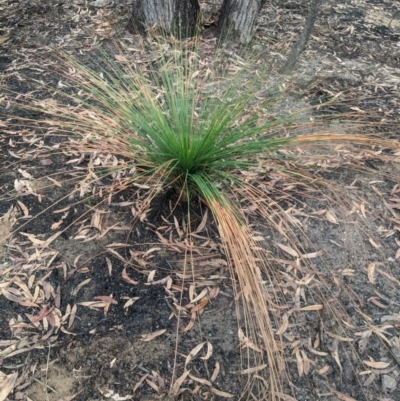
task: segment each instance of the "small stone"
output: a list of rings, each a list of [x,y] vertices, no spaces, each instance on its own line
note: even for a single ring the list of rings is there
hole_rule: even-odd
[[[383,375],[382,378],[382,386],[384,391],[392,392],[392,391],[396,390],[398,381],[398,379],[393,377],[389,375]]]

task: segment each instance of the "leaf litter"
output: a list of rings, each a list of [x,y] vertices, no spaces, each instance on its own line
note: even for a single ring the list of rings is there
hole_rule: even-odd
[[[183,239],[181,216],[164,214],[165,221],[155,231],[158,239],[144,236],[147,228],[139,231],[141,236],[154,242],[146,243],[126,254],[121,246],[123,239],[119,234],[130,229],[130,225],[103,221],[104,211],[93,207],[79,228],[68,233],[67,237],[74,245],[76,253],[55,243],[62,244],[62,233],[58,231],[52,236],[47,236],[49,228],[34,233],[24,229],[20,236],[8,237],[11,229],[35,213],[34,200],[25,201],[29,195],[39,203],[52,198],[43,183],[34,184],[36,174],[25,167],[20,169],[18,178],[12,186],[22,197],[3,212],[1,228],[10,225],[5,235],[7,239],[6,249],[7,261],[0,266],[1,276],[0,289],[3,297],[15,305],[16,316],[10,315],[8,332],[1,332],[8,337],[11,330],[12,340],[1,340],[2,362],[35,349],[44,349],[47,345],[58,346],[60,331],[67,334],[67,347],[83,349],[84,343],[68,330],[83,329],[84,324],[74,328],[79,321],[87,323],[99,320],[99,326],[94,328],[90,324],[88,333],[93,333],[92,340],[97,341],[94,329],[106,336],[108,331],[101,327],[107,309],[114,318],[112,305],[127,313],[119,299],[132,299],[130,319],[135,319],[135,312],[155,301],[148,297],[139,304],[144,293],[140,289],[132,298],[132,287],[149,285],[159,299],[171,299],[174,320],[179,321],[181,331],[191,333],[201,319],[208,320],[207,309],[212,305],[221,310],[228,310],[234,295],[227,282],[226,263],[218,251],[218,239],[203,231],[210,221],[206,213],[199,217],[198,227],[188,242]],[[283,193],[282,201],[293,205],[285,211],[306,230],[314,229],[316,238],[310,238],[317,248],[307,253],[302,253],[280,238],[273,242],[283,251],[281,264],[284,272],[271,287],[271,310],[281,324],[276,328],[276,334],[284,337],[288,360],[292,361],[298,376],[293,384],[302,387],[301,378],[315,370],[321,377],[331,372],[354,370],[359,383],[365,366],[376,370],[372,374],[379,376],[381,371],[390,367],[392,361],[384,360],[392,357],[379,345],[378,338],[390,347],[396,349],[397,308],[395,298],[400,278],[393,266],[376,262],[383,242],[385,259],[398,259],[399,243],[393,242],[400,230],[399,201],[394,195],[399,191],[397,182],[390,191],[372,186],[375,195],[384,199],[385,209],[379,208],[373,195],[365,193],[370,203],[356,198],[354,208],[365,219],[373,215],[374,223],[368,242],[359,249],[365,255],[356,254],[360,261],[350,264],[343,259],[332,257],[339,247],[349,246],[352,231],[344,233],[334,229],[342,217],[339,210],[314,203],[315,209],[293,201],[300,189],[294,184],[285,184],[286,177],[277,174],[276,183],[268,182],[270,192],[273,188]],[[60,153],[67,157],[57,162],[73,167],[64,174],[58,174],[47,178],[61,190],[70,191],[68,201],[78,200],[78,196],[98,194],[112,199],[119,194],[91,184],[89,179],[82,181],[86,176],[86,167],[80,165],[89,157],[93,163],[114,164],[111,155],[87,155],[68,150],[68,146]],[[51,152],[34,132],[21,140],[10,144],[8,154],[23,163],[29,163],[37,157],[43,167],[50,169],[54,162],[49,156]],[[184,371],[173,384],[171,394],[178,394],[187,384],[199,383],[205,388],[191,387],[195,395],[199,391],[205,399],[210,392],[222,397],[232,397],[230,393],[219,390],[212,386],[213,381],[202,366],[196,365],[203,373]],[[94,12],[84,8],[76,0],[70,9],[65,8],[65,15],[77,21],[89,18],[95,25],[98,37],[103,38],[111,34],[110,24],[106,20],[112,16],[111,10],[100,9]],[[337,265],[332,274],[333,291],[325,297],[326,303],[321,303],[319,293],[324,291],[322,275],[308,275],[310,267],[305,261],[308,255],[316,255],[308,259],[328,258]],[[126,282],[124,295],[99,292],[89,284],[92,263],[100,264],[104,272],[95,279],[101,280],[116,274]],[[353,89],[372,96],[377,91],[390,92],[396,84],[396,71],[389,65],[382,67],[382,74]],[[163,393],[163,374],[143,367],[151,358],[140,360],[133,369],[139,384],[136,390],[145,383],[157,393]],[[239,334],[226,332],[225,336],[232,336],[231,349],[222,352],[223,357],[213,365],[222,367],[227,375],[227,356],[237,347],[261,352],[239,327]],[[327,58],[325,72],[349,77],[346,84],[358,81],[360,74],[360,67],[348,63]],[[120,194],[119,203],[108,202],[110,207],[129,208],[130,215],[145,223],[149,214],[148,205],[141,204],[140,196],[132,201]],[[329,381],[315,380],[315,384],[322,392],[328,390],[342,400],[356,399],[345,394],[355,392],[357,400],[369,396],[368,390],[355,390],[356,386],[347,383],[337,389],[328,386]],[[362,162],[372,155],[345,153],[346,149],[338,149],[339,156],[321,160],[311,157],[309,162],[324,167],[337,168],[349,158],[357,158]],[[80,39],[82,48],[94,39],[78,28],[73,34],[65,35],[62,40],[75,46],[71,41]],[[174,335],[173,327],[159,329],[149,322],[147,333],[135,327],[136,339],[156,333]],[[201,263],[194,257],[195,275],[184,270],[186,261],[182,256],[188,248],[192,254],[207,258]],[[76,305],[95,302],[104,313],[82,315]],[[340,26],[332,25],[330,34],[347,37],[355,31],[347,22]],[[346,354],[354,351],[356,337],[361,337],[359,346],[363,357],[349,364]],[[340,79],[332,79],[328,87],[319,88],[323,92],[335,95],[339,93]],[[326,41],[324,28],[318,27],[315,39],[324,48],[331,46],[332,41]],[[340,317],[343,325],[332,328],[323,316],[331,313]],[[102,390],[103,397],[114,399],[130,399],[120,395],[112,390]],[[382,110],[382,119],[387,119],[396,112],[389,102]],[[169,356],[163,368],[167,373],[177,356],[167,352],[161,357]],[[30,62],[29,50],[19,56],[24,60],[24,68],[38,68]],[[4,19],[27,6],[22,3],[7,9]],[[363,178],[358,177],[346,186],[356,193]],[[235,370],[249,373],[260,373],[266,366],[260,365],[255,367]],[[69,213],[65,212],[53,230],[57,230],[67,223]],[[351,294],[353,286],[364,305],[357,306]],[[57,290],[55,274],[66,280],[61,291]],[[268,239],[270,233],[259,227],[260,235],[256,240]],[[334,6],[339,15],[345,15],[345,8],[340,2]],[[348,301],[348,310],[344,310],[337,300],[341,296]],[[195,357],[205,345],[212,344],[212,340],[198,343]],[[171,308],[163,301],[164,309],[157,317],[163,314],[170,316]],[[121,324],[104,326],[117,334]],[[19,70],[11,66],[9,74],[20,77]],[[169,271],[169,265],[184,269],[179,273]],[[310,49],[304,56],[313,58],[315,51]],[[285,394],[281,394],[284,400],[297,399]],[[369,105],[367,100],[357,109],[363,109]],[[304,326],[317,327],[317,334]],[[59,143],[54,143],[51,147],[54,151],[59,148]],[[290,19],[286,11],[282,11],[283,19]],[[225,379],[225,388],[230,389],[229,379]],[[281,21],[276,20],[278,36]],[[96,243],[91,249],[82,245]],[[15,382],[4,387],[12,390]],[[234,322],[226,327],[234,328],[238,325]],[[220,352],[223,345],[213,346]],[[111,247],[106,241],[112,235]],[[92,252],[99,253],[99,258],[94,258]],[[158,334],[147,341],[156,341]],[[388,85],[387,78],[395,80]],[[127,275],[128,268],[134,280]],[[186,346],[189,356],[191,346]],[[10,40],[7,32],[5,43]],[[389,61],[395,55],[390,52]],[[384,230],[378,231],[378,223]],[[201,232],[204,238],[196,238]],[[99,343],[94,349],[102,349]],[[181,363],[190,364],[182,358]],[[164,258],[168,263],[159,263]]]

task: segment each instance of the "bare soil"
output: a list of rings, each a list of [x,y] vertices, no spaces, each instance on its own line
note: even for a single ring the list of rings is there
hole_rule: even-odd
[[[235,308],[234,283],[229,274],[214,223],[208,212],[206,224],[202,224],[206,211],[201,204],[193,203],[194,228],[201,227],[191,245],[194,269],[186,263],[187,240],[182,230],[186,210],[177,203],[174,191],[163,191],[148,208],[143,208],[144,195],[138,187],[107,193],[110,178],[94,184],[81,185],[95,156],[73,153],[66,138],[41,132],[34,127],[14,125],[8,97],[35,90],[32,79],[55,80],[52,48],[83,55],[100,42],[106,46],[112,35],[127,35],[129,2],[111,1],[104,7],[95,7],[86,0],[0,1],[0,87],[8,90],[0,93],[0,329],[0,400],[50,401],[141,400],[168,399],[187,362],[190,372],[177,398],[185,400],[239,399],[247,384],[245,349],[242,353],[237,331],[244,321],[240,308]],[[264,177],[260,184],[280,195],[280,206],[299,224],[295,234],[309,239],[308,252],[322,251],[303,270],[285,250],[275,245],[283,240],[249,217],[265,249],[280,255],[286,279],[273,284],[281,296],[275,315],[281,319],[288,312],[288,327],[283,331],[290,381],[285,383],[286,401],[322,400],[327,401],[400,400],[400,346],[400,186],[398,166],[358,153],[360,168],[352,171],[341,164],[353,156],[344,149],[334,149],[332,160],[322,160],[318,174],[335,187],[336,200],[329,204],[298,186]],[[355,110],[383,123],[379,131],[398,138],[400,65],[400,9],[395,1],[325,1],[312,38],[298,65],[298,84],[305,93],[302,102],[314,103],[342,92],[343,101],[328,111]],[[286,51],[295,41],[307,14],[307,1],[268,3],[259,18],[255,40],[274,54]],[[206,24],[211,26],[215,15],[211,4],[204,2]],[[187,355],[202,343],[190,362]],[[99,152],[100,162],[113,162]],[[294,99],[288,99],[288,109],[296,106]],[[311,90],[306,89],[315,76]]]

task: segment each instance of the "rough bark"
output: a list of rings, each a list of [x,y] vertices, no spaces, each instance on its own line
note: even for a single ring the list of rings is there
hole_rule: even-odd
[[[242,43],[249,43],[253,35],[256,18],[262,6],[265,2],[265,0],[224,0],[221,11],[221,15],[219,25],[223,37],[226,38],[238,40]]]
[[[289,54],[286,62],[280,71],[283,73],[288,73],[292,71],[297,60],[304,49],[306,45],[313,30],[320,6],[323,0],[311,0],[310,10],[306,20],[306,22],[298,40],[295,44],[291,50]]]
[[[197,0],[133,0],[132,7],[132,23],[135,28],[140,31],[144,31],[150,28],[158,28],[167,33],[171,33],[180,38],[183,38],[194,35],[198,20],[198,16],[200,8]]]

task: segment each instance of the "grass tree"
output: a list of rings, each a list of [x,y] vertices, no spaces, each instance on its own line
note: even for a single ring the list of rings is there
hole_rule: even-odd
[[[273,231],[290,245],[284,248],[299,258],[310,250],[296,239],[292,222],[272,193],[262,184],[262,178],[279,174],[289,180],[293,178],[312,188],[327,192],[329,186],[314,175],[309,159],[316,153],[310,153],[306,164],[302,163],[301,155],[312,146],[329,143],[350,143],[358,146],[399,148],[399,142],[372,135],[338,133],[332,130],[330,122],[314,113],[312,108],[285,113],[284,105],[290,83],[254,59],[248,63],[240,57],[236,66],[231,65],[221,73],[219,62],[207,63],[201,59],[197,41],[180,42],[161,40],[161,44],[153,41],[152,56],[146,67],[134,63],[128,48],[118,47],[116,58],[100,52],[101,63],[92,68],[70,56],[64,56],[61,68],[68,90],[53,88],[55,94],[64,100],[45,102],[28,98],[25,109],[46,113],[49,118],[43,122],[69,135],[81,135],[84,140],[75,144],[85,152],[107,152],[124,156],[128,161],[123,168],[131,167],[130,183],[152,188],[146,201],[151,202],[156,193],[167,187],[174,187],[180,201],[189,204],[186,234],[191,235],[190,200],[199,199],[212,213],[233,281],[237,283],[235,299],[242,303],[244,311],[243,331],[247,340],[246,351],[252,366],[247,372],[261,374],[267,367],[267,373],[260,383],[266,385],[264,391],[271,400],[283,399],[282,381],[285,377],[285,365],[281,343],[281,322],[275,321],[271,311],[276,306],[272,284],[276,279],[279,260],[263,247],[250,221],[249,209],[260,223]],[[322,157],[322,153],[317,153],[315,157]]]

